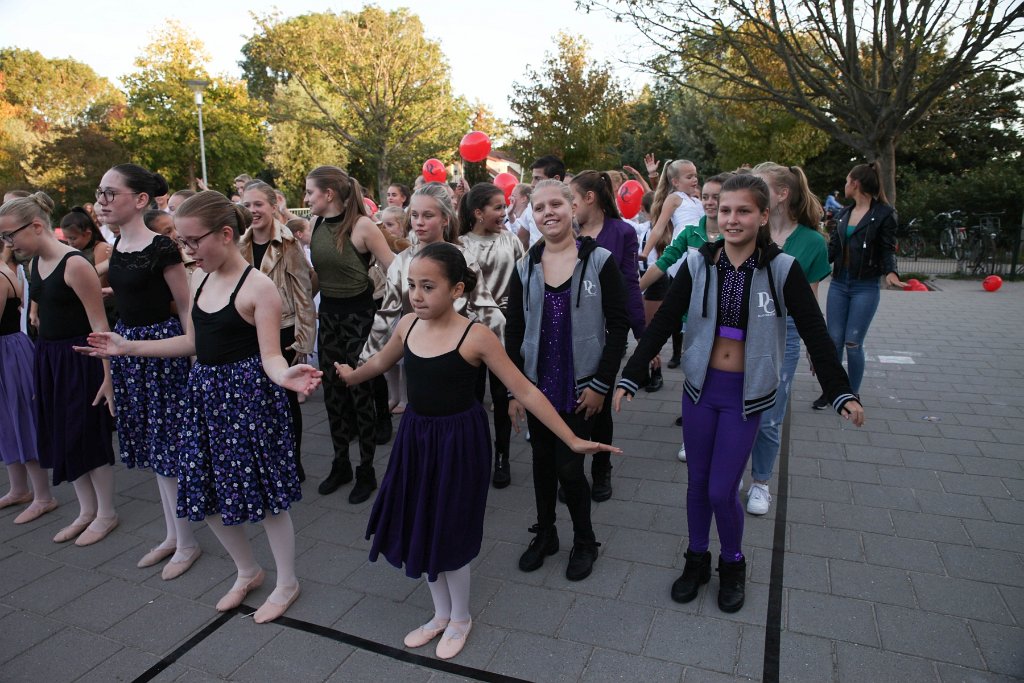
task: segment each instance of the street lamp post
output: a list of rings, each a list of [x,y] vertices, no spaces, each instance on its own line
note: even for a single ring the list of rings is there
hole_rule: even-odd
[[[187,80],[186,85],[191,89],[194,94],[194,100],[198,110],[199,132],[202,177],[204,186],[208,188],[206,159],[202,112],[203,100],[203,93],[210,82],[205,80]]]

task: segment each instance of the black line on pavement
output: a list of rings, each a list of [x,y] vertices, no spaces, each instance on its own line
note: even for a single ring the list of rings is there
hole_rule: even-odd
[[[767,612],[762,680],[766,683],[777,683],[780,679],[780,658],[782,609],[788,490],[788,464],[790,449],[791,406],[787,411],[782,427],[778,473],[778,489],[776,493],[776,512],[774,528],[768,604]]]
[[[456,675],[467,678],[488,683],[528,683],[530,681],[459,664],[445,660],[435,659],[323,626],[291,618],[285,616],[277,619],[272,623],[322,637],[403,662]],[[254,610],[242,604],[239,610],[251,615]]]
[[[277,625],[308,633],[410,664],[436,670],[487,683],[531,683],[526,680],[429,657],[379,643],[323,626],[283,616],[272,622]],[[237,615],[250,617],[256,609],[243,604],[234,610],[225,613],[196,633],[177,648],[135,679],[132,683],[148,683],[188,652]]]
[[[233,617],[233,613],[228,612],[223,614],[191,637],[176,649],[135,679],[132,683],[145,683],[153,679],[173,664],[181,657],[225,624]]]

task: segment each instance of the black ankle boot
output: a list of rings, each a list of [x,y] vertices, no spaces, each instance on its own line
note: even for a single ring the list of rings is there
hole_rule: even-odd
[[[353,479],[353,473],[351,465],[347,459],[342,459],[336,458],[332,463],[332,467],[330,472],[326,479],[319,485],[318,492],[322,495],[328,495]]]
[[[744,558],[736,562],[725,562],[720,556],[718,566],[720,586],[718,598],[718,604],[721,611],[731,613],[738,611],[744,605],[745,593],[746,562]]]
[[[611,475],[612,465],[593,467],[592,472],[593,483],[591,491],[591,497],[594,502],[604,502],[611,498],[613,491],[611,481]]]
[[[349,496],[349,502],[352,504],[358,504],[366,501],[377,488],[377,483],[374,469],[372,465],[361,465],[356,468],[356,482]]]
[[[663,386],[663,377],[660,367],[651,370],[650,381],[645,388],[646,392],[651,393],[659,391]]]
[[[302,465],[301,461],[298,461],[296,466],[297,474],[298,481],[301,483],[305,481],[306,477],[304,469]]]
[[[557,553],[559,549],[559,541],[556,528],[553,526],[543,529],[538,525],[534,525],[528,530],[536,535],[520,558],[519,563],[520,570],[526,572],[534,571],[543,565],[545,557]]]
[[[711,575],[711,553],[707,551],[702,553],[687,550],[685,554],[685,563],[682,575],[671,586],[671,599],[679,603],[687,603],[696,598],[700,585],[708,583]]]
[[[377,418],[375,426],[374,440],[376,445],[385,445],[391,440],[392,434],[392,423],[390,413],[385,413]]]
[[[675,355],[670,358],[666,366],[670,369],[674,369],[679,367],[681,363],[680,355]]]
[[[493,476],[492,481],[494,488],[501,489],[509,486],[511,480],[510,473],[509,456],[507,452],[503,453],[496,451]]]

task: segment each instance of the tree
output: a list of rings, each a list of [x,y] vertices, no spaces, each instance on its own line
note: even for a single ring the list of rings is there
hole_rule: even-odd
[[[516,137],[513,148],[527,164],[535,158],[548,154],[559,156],[570,170],[579,171],[587,168],[608,169],[619,165],[620,157],[617,147],[627,118],[625,88],[616,80],[608,63],[594,63],[588,55],[589,45],[585,40],[560,32],[556,40],[556,52],[546,54],[540,72],[530,67],[526,72],[526,84],[514,83],[510,104],[513,114],[512,124]]]
[[[193,186],[200,166],[197,110],[186,81],[191,79],[208,80],[210,84],[204,93],[203,120],[209,184],[212,189],[227,189],[236,175],[245,172],[253,175],[263,167],[265,131],[256,107],[249,99],[244,83],[209,75],[202,65],[209,60],[202,44],[179,25],[172,22],[154,38],[135,61],[137,70],[124,78],[128,99],[128,114],[118,129],[119,139],[129,152],[133,161],[163,174],[172,188]]]
[[[45,190],[62,206],[91,199],[91,192],[99,178],[98,167],[117,156],[117,145],[112,140],[111,126],[124,114],[124,98],[106,79],[100,78],[89,66],[70,59],[49,59],[36,52],[19,49],[0,49],[0,182],[6,187],[31,187]]]
[[[466,104],[452,93],[449,68],[438,42],[427,39],[420,19],[403,8],[389,13],[372,6],[359,12],[317,13],[284,19],[276,15],[255,17],[258,29],[243,48],[243,69],[252,95],[265,101],[271,125],[289,122],[324,133],[347,154],[348,172],[376,184],[378,192],[383,194],[393,177],[413,177],[426,157],[451,155],[468,126],[470,113]]]
[[[880,165],[885,193],[895,197],[896,147],[901,137],[919,123],[942,95],[978,72],[1003,70],[1020,55],[1024,3],[995,0],[923,0],[903,2],[884,0],[868,3],[809,0],[722,0],[713,4],[698,0],[612,0],[610,5],[600,0],[584,0],[583,7],[604,7],[621,20],[632,22],[662,54],[648,63],[657,72],[712,99],[775,102],[791,114],[834,137]],[[780,83],[761,61],[750,56],[763,49],[785,67],[786,79]],[[746,69],[736,70],[725,56],[731,50],[742,58]],[[707,89],[706,84],[720,82],[735,85],[735,93]]]

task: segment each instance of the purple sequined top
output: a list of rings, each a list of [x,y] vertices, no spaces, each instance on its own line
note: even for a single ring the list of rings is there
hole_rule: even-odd
[[[575,386],[571,321],[571,281],[566,281],[563,285],[556,287],[545,285],[544,304],[539,341],[539,349],[537,367],[538,387],[559,413],[572,413],[576,407],[576,390]]]
[[[719,313],[719,321],[718,336],[724,337],[741,341],[745,339],[746,318],[743,314],[744,295],[750,284],[753,272],[757,262],[753,254],[738,267],[734,269],[723,248],[716,266],[720,280]]]

